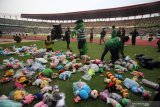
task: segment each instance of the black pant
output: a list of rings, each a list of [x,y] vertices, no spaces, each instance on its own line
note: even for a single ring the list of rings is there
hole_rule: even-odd
[[[158,51],[160,52],[160,42],[157,43],[158,47]]]
[[[83,51],[84,46],[86,42],[86,40],[79,40],[78,43],[78,48],[80,52],[80,55],[84,55],[85,53]]]
[[[132,37],[132,45],[135,45],[136,43],[136,37]]]
[[[93,42],[93,36],[90,36],[90,42]]]
[[[110,49],[109,47],[105,46],[105,48],[103,52],[101,57],[101,61],[103,61],[104,58],[108,51],[110,51],[111,55],[111,62],[114,64],[117,59],[118,61],[119,57],[119,50],[117,49]]]
[[[105,44],[105,42],[104,37],[100,37],[100,45],[102,40]]]
[[[67,48],[70,49],[69,44],[70,46],[70,41],[66,41],[67,43]]]

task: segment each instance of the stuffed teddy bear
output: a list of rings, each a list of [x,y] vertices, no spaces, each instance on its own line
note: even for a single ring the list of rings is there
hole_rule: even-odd
[[[80,81],[76,82],[74,82],[73,85],[73,90],[74,96],[75,96],[74,100],[77,104],[80,100],[85,100],[89,98],[92,91],[88,85],[84,82]],[[94,96],[93,96],[94,98],[96,97]]]
[[[116,86],[116,90],[119,90],[123,96],[123,97],[128,98],[129,98],[129,94],[127,89],[122,89],[124,88],[120,85],[114,85]]]
[[[94,99],[95,99],[99,96],[98,91],[94,89],[94,90],[91,91],[90,96]]]
[[[31,84],[33,85],[40,86],[40,85],[42,81],[42,79],[37,79]]]
[[[111,80],[114,84],[119,84],[117,85],[121,84],[122,81],[116,78],[111,72],[107,72],[106,74],[108,78],[109,76],[109,80],[110,78]]]
[[[32,94],[28,94],[28,95],[24,97],[24,100],[22,100],[24,104],[29,104],[34,100],[34,96]]]
[[[90,57],[87,55],[81,55],[81,58],[84,60],[90,60]]]
[[[104,82],[107,83],[111,82],[111,79],[106,78],[105,77]]]
[[[64,67],[65,70],[70,70],[68,69],[72,68],[72,66],[73,62],[68,62],[70,63],[67,63]]]
[[[63,80],[68,80],[71,76],[72,72],[70,71],[66,71],[64,72],[60,74],[59,73],[59,78]]]
[[[41,90],[41,94],[43,94],[47,92],[52,91],[52,86],[46,86],[42,89]]]
[[[105,90],[102,92],[100,92],[99,97],[102,101],[107,101],[107,97],[108,98],[110,93],[109,92],[107,88],[106,90]]]
[[[158,86],[160,85],[156,83],[146,79],[142,79],[142,83],[147,86],[152,88],[158,90],[160,86]]]
[[[3,107],[22,107],[24,105],[22,103],[11,100],[7,99],[5,100],[1,100],[0,102],[0,106]]]
[[[122,105],[115,100],[111,98],[108,97],[107,99],[107,103],[111,103],[113,107],[122,107]]]
[[[83,78],[85,80],[90,80],[95,74],[95,70],[91,68],[86,72],[85,73],[81,78]]]
[[[7,77],[2,77],[4,78],[0,78],[0,83],[7,83],[11,81],[11,78]]]
[[[45,86],[49,85],[49,81],[45,80],[42,80],[41,84],[40,82],[40,88],[44,88]]]
[[[110,92],[109,97],[112,98],[117,101],[120,102],[122,101],[122,96],[116,93],[111,93]]]
[[[27,94],[28,93],[24,90],[16,90],[10,93],[10,98],[16,101],[19,101],[24,99]]]
[[[128,71],[127,68],[123,67],[119,65],[115,65],[115,71],[118,73],[124,73]]]
[[[37,63],[46,64],[48,61],[46,59],[42,58],[35,58],[35,60]]]
[[[144,78],[144,73],[142,72],[135,71],[131,72],[132,75],[137,76],[141,78]]]
[[[8,69],[4,75],[4,77],[9,77],[14,75],[14,70],[12,69],[9,70]]]
[[[73,73],[75,73],[78,68],[82,66],[82,63],[75,63],[73,64],[72,65]]]

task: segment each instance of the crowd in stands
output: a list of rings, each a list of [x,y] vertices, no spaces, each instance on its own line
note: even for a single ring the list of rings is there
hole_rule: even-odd
[[[93,26],[94,30],[95,35],[100,33],[102,28],[106,28],[107,33],[110,34],[111,32],[111,26],[114,25],[118,28],[115,29],[117,29],[120,27],[124,27],[126,31],[126,34],[128,34],[133,30],[133,26],[134,28],[135,26],[141,35],[145,35],[149,33],[150,33],[154,34],[158,32],[160,28],[160,17],[150,17],[152,18],[136,19],[129,20],[113,21],[105,21],[89,22],[85,22],[85,26],[86,34],[90,34],[90,30]],[[37,34],[42,33],[50,33],[53,23],[45,22],[26,21],[22,20],[16,20],[10,19],[0,18],[0,30],[3,32],[9,33],[16,32],[21,32]],[[74,28],[74,24],[73,22],[71,23],[61,23],[63,33],[64,33],[67,27]]]

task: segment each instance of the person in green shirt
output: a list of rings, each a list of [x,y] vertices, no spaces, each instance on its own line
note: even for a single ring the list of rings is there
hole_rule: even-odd
[[[111,39],[112,39],[116,37],[117,37],[116,30],[115,29],[115,25],[112,26],[112,30]]]
[[[123,43],[128,41],[130,39],[128,38],[130,37],[126,36],[122,38],[118,37],[116,37],[112,39],[111,39],[105,43],[105,47],[103,52],[101,56],[101,60],[102,62],[104,58],[108,51],[110,51],[111,55],[111,62],[114,64],[115,61],[119,59],[119,53],[121,53],[122,57],[126,57],[125,56],[123,52],[124,51],[124,47]]]

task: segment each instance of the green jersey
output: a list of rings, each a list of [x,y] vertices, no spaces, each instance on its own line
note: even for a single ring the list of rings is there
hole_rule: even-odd
[[[120,38],[118,37],[114,37],[116,38],[111,39],[105,43],[105,47],[106,46],[111,50],[113,50],[118,49],[123,50],[123,43],[122,43]]]
[[[112,35],[111,39],[115,38],[116,36],[116,32],[114,28],[112,31]]]

